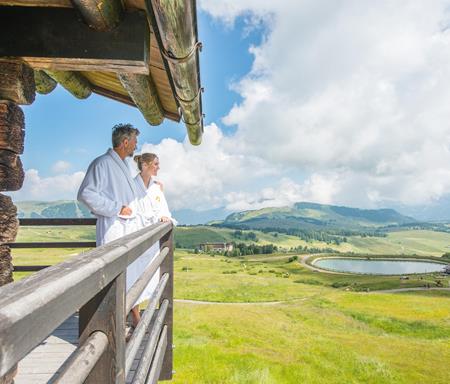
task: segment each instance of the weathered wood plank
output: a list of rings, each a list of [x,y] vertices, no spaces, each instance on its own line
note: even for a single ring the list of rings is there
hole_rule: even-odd
[[[0,47],[0,100],[9,100],[19,104],[29,105],[35,100],[35,87],[33,70],[26,64],[22,61],[17,59],[10,59],[2,58],[1,56],[8,56],[1,53],[2,49]],[[0,31],[1,28],[3,9],[0,13]],[[6,32],[0,32],[0,42],[2,39],[2,33],[6,34]],[[10,39],[11,33],[7,36],[10,41],[15,41],[14,39]]]
[[[118,25],[122,18],[123,12],[122,2],[119,0],[72,0],[72,2],[81,13],[86,23],[92,28],[102,31],[110,30]]]
[[[24,172],[23,168],[22,163],[19,156],[15,153],[11,151],[7,150],[0,150],[0,191],[14,191],[18,190],[22,187],[24,179]]]
[[[21,108],[16,103],[8,101],[0,101],[0,149],[5,149],[13,152],[17,154],[22,154],[24,149],[25,125],[24,114]]]
[[[153,80],[150,75],[140,75],[125,73],[120,73],[118,76],[123,86],[127,91],[134,102],[143,115],[147,122],[151,125],[157,125],[161,124],[164,118],[163,110]]]
[[[56,7],[71,8],[74,6],[70,0],[0,0],[0,5],[16,6],[41,7]],[[144,0],[123,0],[124,4],[127,9],[137,9],[146,10]]]
[[[164,355],[164,361],[161,372],[160,380],[172,380],[173,364],[173,287],[174,283],[173,276],[174,272],[173,267],[173,229],[161,239],[160,244],[161,249],[168,247],[169,251],[167,256],[162,263],[160,267],[160,275],[169,274],[169,280],[165,287],[165,288],[161,297],[161,303],[166,300],[168,301],[168,307],[164,323],[167,327],[167,346]]]
[[[15,6],[26,6],[47,7],[61,7],[72,8],[71,0],[0,0],[0,5]]]
[[[150,33],[145,13],[140,11],[127,13],[121,23],[113,30],[104,32],[93,30],[82,21],[77,11],[73,9],[59,8],[5,7],[0,14],[0,57],[20,57],[36,69],[43,69],[67,71],[75,70],[121,71],[137,73],[148,73],[149,47]],[[14,39],[9,38],[13,35]]]
[[[108,341],[106,350],[102,354],[94,368],[88,374],[84,382],[85,384],[123,384],[125,381],[125,272],[122,272],[119,276],[80,309],[80,335],[79,340],[80,344],[84,344],[93,332],[100,331],[106,335]]]
[[[160,223],[133,233],[108,244],[85,253],[59,264],[43,270],[17,282],[0,288],[0,350],[8,349],[8,354],[0,353],[0,375],[2,375],[44,339],[72,313],[82,306],[120,274],[131,263],[172,228],[171,223]]]
[[[41,94],[48,94],[53,91],[56,87],[57,86],[57,82],[45,73],[44,71],[40,70],[34,70],[34,76],[36,88],[36,91]]]

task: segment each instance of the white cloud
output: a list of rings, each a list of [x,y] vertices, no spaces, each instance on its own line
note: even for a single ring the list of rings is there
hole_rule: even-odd
[[[439,198],[448,191],[450,184],[450,107],[450,37],[449,1],[353,1],[337,2],[305,0],[270,2],[252,0],[222,1],[203,0],[200,7],[231,26],[236,17],[244,16],[248,22],[266,23],[265,37],[259,46],[249,47],[254,59],[252,71],[233,87],[242,97],[242,102],[234,106],[224,119],[224,123],[236,125],[235,148],[243,154],[272,160],[279,169],[289,167],[308,172],[312,177],[332,177],[334,191],[324,193],[330,202],[364,206],[375,206],[397,201],[409,204],[426,203]],[[241,195],[250,204],[264,197],[260,194]],[[272,185],[268,190],[276,192],[278,186]],[[303,184],[297,188],[302,191],[307,187]]]
[[[160,165],[161,169],[158,178],[165,184],[165,191],[172,209],[186,208],[201,209],[209,209],[222,206],[224,202],[223,194],[231,189],[249,187],[253,181],[265,176],[273,175],[276,170],[265,161],[260,158],[233,153],[233,139],[227,138],[215,124],[206,126],[201,146],[195,147],[190,145],[188,141],[181,142],[171,139],[165,139],[159,144],[143,144],[142,151],[156,153],[160,159]]]
[[[325,204],[332,202],[335,194],[339,192],[339,185],[337,185],[338,180],[335,176],[314,174],[302,184],[298,184],[288,178],[282,178],[280,181],[273,179],[273,185],[256,192],[230,192],[225,195],[226,208],[231,211],[237,211],[259,209],[269,207],[280,207],[289,206],[296,202],[305,201],[312,201]]]
[[[76,172],[72,174],[65,174],[49,177],[41,177],[37,169],[28,169],[25,173],[25,177],[24,184],[21,190],[7,193],[16,201],[35,200],[53,201],[51,200],[72,200],[76,199],[76,194],[85,174],[84,172]]]
[[[72,166],[69,162],[62,160],[58,160],[52,167],[52,169],[53,173],[58,174],[64,173],[68,171]]]

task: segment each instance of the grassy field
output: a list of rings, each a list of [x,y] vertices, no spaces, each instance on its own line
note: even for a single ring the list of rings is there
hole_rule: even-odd
[[[285,249],[299,246],[313,248],[332,248],[340,252],[368,253],[369,254],[391,254],[395,255],[410,254],[414,254],[428,256],[440,256],[444,253],[450,251],[450,233],[438,232],[426,230],[408,230],[404,231],[391,232],[385,237],[371,237],[349,236],[347,242],[339,245],[331,245],[324,242],[316,241],[307,242],[297,237],[283,234],[265,233],[258,231],[253,231],[259,240],[257,244],[266,244],[271,243]],[[179,246],[183,248],[194,248],[203,242],[231,242],[231,241],[248,243],[251,241],[237,239],[232,235],[235,230],[224,228],[219,228],[207,226],[196,226],[194,227],[180,227],[176,229],[176,234],[175,239]]]
[[[178,252],[175,264],[176,275],[175,294],[177,298],[208,301],[231,302],[236,304],[197,304],[177,302],[175,314],[175,383],[406,383],[447,383],[450,377],[446,367],[450,359],[450,295],[446,292],[431,291],[397,294],[360,293],[330,288],[333,283],[345,280],[382,288],[399,284],[398,277],[342,276],[311,272],[295,262],[287,264],[287,258],[282,256],[248,258],[240,260]],[[263,301],[280,301],[268,306]]]
[[[437,275],[414,276],[404,282],[397,277],[338,275],[311,271],[296,261],[289,262],[289,254],[247,256],[243,258],[226,258],[177,250],[175,254],[175,298],[179,300],[209,301],[209,304],[179,301],[175,302],[174,341],[175,383],[233,384],[332,383],[398,383],[403,384],[420,383],[447,384],[450,380],[450,295],[448,291],[426,291],[391,294],[356,292],[354,290],[371,290],[436,284]],[[55,250],[38,260],[50,263],[70,256],[75,250],[65,250],[65,254]],[[445,244],[445,237],[439,236],[423,243],[423,247],[438,247]],[[419,247],[410,234],[403,234],[400,240],[405,247]],[[16,263],[28,263],[31,258],[14,251]],[[84,240],[92,240],[81,230],[72,234]],[[31,233],[22,233],[23,239],[36,240]]]
[[[274,244],[281,248],[288,249],[299,246],[313,248],[332,248],[340,252],[347,252],[377,254],[391,254],[395,255],[408,254],[414,254],[428,256],[440,256],[444,253],[450,251],[450,233],[437,232],[424,230],[409,230],[389,233],[387,237],[370,237],[352,236],[348,237],[348,242],[338,245],[331,245],[324,242],[315,241],[307,242],[297,237],[283,234],[265,233],[258,231],[253,231],[258,239],[258,244]],[[95,241],[95,231],[93,227],[79,226],[77,227],[21,227],[16,241],[55,241],[60,238],[69,241]],[[232,236],[235,230],[208,226],[194,226],[190,227],[176,227],[175,242],[182,248],[189,248],[193,249],[203,242],[239,242],[250,243],[251,241],[238,239]]]

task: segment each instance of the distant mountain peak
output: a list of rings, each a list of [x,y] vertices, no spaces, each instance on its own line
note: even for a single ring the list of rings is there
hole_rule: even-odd
[[[222,224],[232,226],[239,226],[256,229],[266,229],[279,227],[288,228],[295,228],[318,229],[325,227],[328,229],[335,228],[346,228],[350,229],[369,228],[373,228],[391,225],[398,225],[417,222],[414,218],[402,215],[395,210],[386,208],[380,209],[364,209],[333,205],[322,204],[309,202],[297,202],[292,207],[270,208],[265,208],[257,210],[250,210],[229,214]]]

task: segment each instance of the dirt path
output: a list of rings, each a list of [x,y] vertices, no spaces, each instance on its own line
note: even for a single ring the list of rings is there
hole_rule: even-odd
[[[423,287],[413,287],[409,288],[401,288],[395,289],[381,290],[366,292],[369,293],[395,293],[411,291],[424,291],[437,290],[450,291],[450,288],[438,287],[429,287],[431,288]]]
[[[222,302],[206,301],[194,300],[178,299],[174,299],[174,302],[193,304],[204,305],[245,305],[243,306],[252,305],[264,305],[268,306],[271,305],[275,305],[293,302],[300,301],[305,301],[309,299],[309,297],[304,297],[306,298],[301,298],[285,300],[281,301],[258,302]]]

